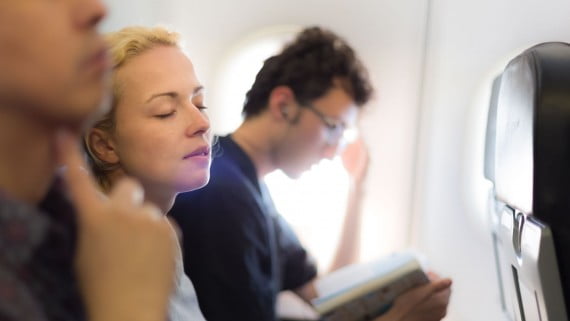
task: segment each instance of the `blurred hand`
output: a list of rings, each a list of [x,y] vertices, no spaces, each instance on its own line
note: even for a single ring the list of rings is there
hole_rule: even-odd
[[[400,296],[395,300],[391,309],[386,314],[374,320],[377,321],[438,321],[445,317],[451,292],[451,279],[442,279],[431,273],[430,277],[432,280],[428,284],[411,289]]]
[[[66,166],[64,180],[77,213],[78,231],[78,241],[75,266],[81,292],[86,306],[89,319],[93,321],[138,320],[164,320],[167,314],[168,300],[174,285],[174,277],[176,246],[176,237],[170,225],[157,208],[148,204],[143,204],[143,190],[135,181],[128,179],[119,182],[107,198],[100,198],[95,183],[86,170],[86,166],[79,148],[77,136],[64,132],[57,136],[57,147],[59,160]]]
[[[366,145],[363,140],[362,137],[358,137],[355,141],[346,146],[341,155],[344,166],[356,185],[361,184],[366,174],[368,167],[369,162],[369,158],[368,151]]]

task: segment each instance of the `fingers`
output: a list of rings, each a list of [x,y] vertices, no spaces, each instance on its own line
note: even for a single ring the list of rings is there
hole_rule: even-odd
[[[436,273],[432,271],[428,271],[427,274],[434,291],[437,292],[446,289],[450,287],[452,283],[452,280],[448,278],[442,278]]]
[[[432,292],[438,292],[450,288],[451,284],[452,284],[452,280],[448,278],[442,278],[444,279],[439,279],[431,282],[430,284],[432,289]]]
[[[141,185],[136,180],[129,178],[123,178],[115,184],[115,188],[111,191],[109,203],[115,209],[120,208],[123,210],[119,213],[128,214],[133,214],[140,217],[145,215],[152,219],[157,221],[162,219],[166,216],[163,213],[155,204],[144,201],[144,191]]]
[[[116,183],[110,194],[110,199],[120,205],[127,207],[135,206],[139,206],[143,204],[144,198],[144,192],[142,187],[135,180],[128,178],[124,178]]]
[[[441,277],[437,273],[432,271],[428,271],[427,274],[428,277],[430,281],[434,281],[440,279]]]
[[[414,306],[425,300],[431,296],[435,293],[448,289],[451,285],[451,279],[440,279],[421,286],[415,288],[408,291],[399,297],[401,301],[406,303],[410,305],[410,306]]]
[[[343,163],[350,176],[356,180],[356,181],[360,181],[364,178],[368,165],[369,158],[367,148],[361,136],[356,141],[347,146],[345,150],[343,151],[342,156]]]
[[[98,211],[101,205],[108,202],[100,196],[101,194],[96,183],[86,169],[87,167],[81,151],[78,144],[78,138],[73,134],[66,130],[62,130],[57,133],[56,146],[58,160],[65,166],[64,178],[72,203],[76,207],[78,215],[84,218],[94,213],[99,213],[96,215],[103,215],[107,211]],[[134,180],[129,178],[125,178],[117,182],[115,188],[111,191],[109,201],[122,208],[136,208],[142,206],[144,199],[144,192],[142,187]],[[163,216],[155,206],[145,206],[144,212],[149,213],[155,218]]]
[[[450,279],[439,279],[410,290],[396,298],[393,309],[392,314],[396,316],[394,319],[403,320],[424,320],[428,321],[435,320],[441,320],[445,315],[449,301],[451,281]]]
[[[162,212],[158,207],[153,204],[149,203],[145,203],[141,208],[141,212],[142,212],[148,215],[153,219],[156,220],[160,220],[164,218],[164,214]]]
[[[424,285],[408,291],[407,296],[409,296],[409,302],[413,305],[415,305],[428,298],[431,294],[435,292],[434,288],[434,284],[431,282],[429,283]]]
[[[78,144],[78,140],[77,136],[66,130],[61,130],[57,133],[56,144],[57,157],[61,165],[65,166],[64,177],[64,181],[67,186],[71,200],[80,213],[89,213],[83,209],[91,208],[100,201],[98,195],[98,190],[94,181],[87,170],[87,166],[84,160]]]
[[[447,313],[451,291],[451,287],[446,287],[442,289],[434,285],[434,290],[428,298],[422,302],[414,309],[416,315],[423,316],[418,320],[432,321],[438,321],[444,318]]]

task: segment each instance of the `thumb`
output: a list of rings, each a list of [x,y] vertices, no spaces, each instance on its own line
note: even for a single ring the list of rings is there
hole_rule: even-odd
[[[448,278],[443,278],[431,282],[430,287],[431,285],[432,292],[438,292],[446,289],[450,287],[452,283],[452,280]]]
[[[440,279],[438,280],[430,282],[412,289],[406,292],[402,295],[402,299],[407,302],[407,305],[414,306],[418,304],[428,298],[435,293],[447,289],[451,284],[451,279]]]
[[[89,209],[99,203],[98,190],[94,181],[87,170],[87,166],[84,159],[78,143],[79,139],[76,135],[66,130],[61,129],[56,135],[56,147],[57,157],[61,165],[64,166],[63,178],[72,202],[78,211],[82,215]]]

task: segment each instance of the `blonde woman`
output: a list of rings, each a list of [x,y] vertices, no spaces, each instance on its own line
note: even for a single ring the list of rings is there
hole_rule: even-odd
[[[205,114],[204,90],[197,78],[192,63],[179,46],[179,35],[162,28],[129,27],[106,36],[112,59],[113,101],[111,110],[86,133],[85,141],[94,174],[104,192],[109,191],[120,178],[127,176],[136,178],[144,188],[144,200],[156,204],[164,214],[171,208],[177,193],[200,188],[208,182],[211,159],[210,154],[211,141],[209,120]],[[184,274],[180,254],[177,263],[176,288],[171,298],[169,314],[170,320],[203,320],[192,285]]]

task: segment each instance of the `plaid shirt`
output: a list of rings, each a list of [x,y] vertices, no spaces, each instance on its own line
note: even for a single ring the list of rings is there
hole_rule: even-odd
[[[55,187],[38,208],[9,199],[0,194],[0,320],[36,321],[53,320],[53,321],[86,320],[82,301],[77,288],[73,270],[73,261],[76,239],[76,226],[72,209]]]

